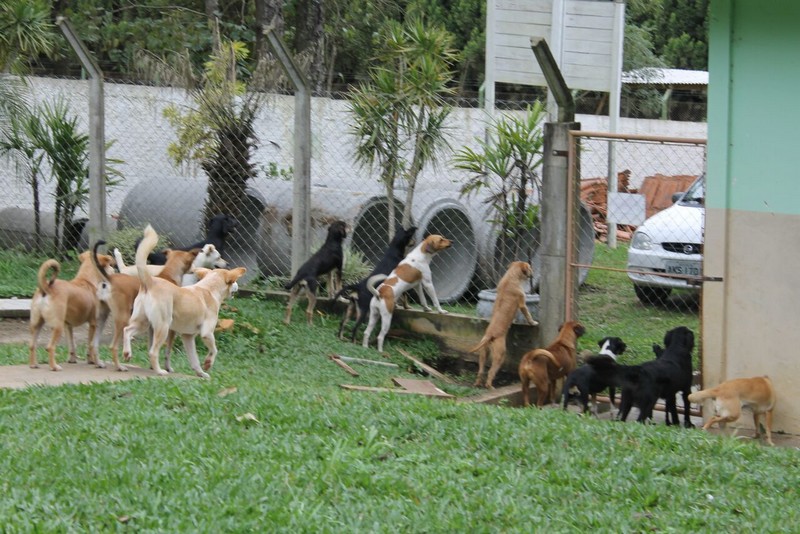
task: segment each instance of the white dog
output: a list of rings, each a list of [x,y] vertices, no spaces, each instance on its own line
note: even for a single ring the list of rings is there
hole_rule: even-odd
[[[365,331],[362,343],[363,347],[368,347],[370,335],[376,324],[379,314],[381,318],[381,328],[377,338],[377,349],[382,352],[385,337],[390,328],[393,312],[398,301],[405,292],[413,288],[417,289],[420,303],[425,311],[430,311],[425,298],[425,291],[430,296],[433,304],[439,313],[447,313],[441,307],[433,285],[430,267],[430,262],[435,254],[450,247],[453,243],[440,235],[433,234],[426,238],[406,256],[388,276],[382,275],[377,275],[370,278],[367,283],[368,289],[374,294],[370,304],[370,313],[368,325]],[[376,289],[373,284],[382,279],[383,283]]]

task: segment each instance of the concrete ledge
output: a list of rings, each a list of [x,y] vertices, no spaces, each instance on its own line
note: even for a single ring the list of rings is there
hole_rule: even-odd
[[[489,320],[460,314],[441,314],[434,312],[425,312],[419,309],[410,310],[398,309],[394,315],[389,337],[404,339],[434,339],[443,354],[457,358],[462,361],[477,364],[479,355],[466,352],[478,343],[482,337],[489,322]],[[514,323],[509,331],[507,342],[507,354],[502,371],[517,375],[519,362],[523,355],[531,349],[539,346],[539,328]],[[326,298],[319,297],[317,303],[317,308],[339,316],[343,313],[345,304]],[[289,293],[280,291],[268,291],[260,292],[243,290],[239,292],[244,296],[260,296],[270,300],[286,301]],[[306,305],[301,302],[298,306],[302,307]]]

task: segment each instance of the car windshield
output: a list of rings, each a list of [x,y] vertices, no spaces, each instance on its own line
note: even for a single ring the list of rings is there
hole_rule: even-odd
[[[705,191],[704,182],[704,176],[701,176],[695,181],[685,193],[679,202],[681,205],[692,206],[704,206]]]

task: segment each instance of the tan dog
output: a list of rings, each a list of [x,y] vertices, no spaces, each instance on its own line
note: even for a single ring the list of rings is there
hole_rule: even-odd
[[[190,366],[199,377],[208,378],[207,371],[212,367],[217,353],[214,334],[221,302],[238,289],[236,281],[247,271],[242,267],[232,270],[199,268],[195,273],[200,280],[194,285],[181,287],[162,279],[153,277],[146,268],[146,259],[157,243],[159,237],[149,224],[136,253],[136,264],[142,288],[135,301],[130,323],[123,331],[123,357],[128,360],[131,354],[131,339],[138,332],[152,325],[153,333],[149,354],[151,368],[158,374],[164,375],[171,369],[167,354],[166,370],[161,369],[159,362],[160,349],[172,331],[181,335]],[[196,335],[200,335],[208,350],[202,369],[199,363],[195,342]]]
[[[99,261],[94,262],[104,281],[97,290],[100,306],[98,312],[98,328],[93,341],[95,353],[99,354],[100,335],[108,318],[109,313],[113,314],[114,320],[114,332],[110,347],[113,363],[118,371],[127,371],[126,367],[120,364],[118,356],[118,348],[122,340],[123,330],[130,320],[134,301],[139,292],[141,285],[138,277],[125,274],[115,274],[109,275],[102,271]],[[191,270],[201,249],[197,248],[190,251],[166,250],[167,262],[156,276],[176,285],[180,285],[184,275]],[[93,257],[98,258],[96,249],[105,242],[99,240],[94,246]]]
[[[88,322],[89,345],[87,349],[87,362],[103,367],[91,343],[96,331],[98,300],[96,295],[97,285],[100,281],[100,275],[93,265],[92,255],[88,250],[79,255],[81,264],[76,276],[70,281],[56,279],[60,271],[60,264],[54,259],[47,260],[40,266],[37,279],[38,288],[31,301],[30,326],[32,338],[30,345],[29,364],[31,368],[37,368],[36,347],[39,334],[44,324],[52,329],[52,337],[47,347],[50,369],[59,372],[62,368],[56,363],[55,354],[56,346],[64,330],[66,330],[69,346],[69,363],[77,363],[73,328]],[[97,260],[103,270],[113,265],[114,261],[112,257],[107,255],[100,255]],[[51,279],[47,281],[47,273],[52,270]]]
[[[378,351],[382,352],[385,337],[389,330],[394,310],[397,302],[406,291],[416,288],[420,303],[425,311],[430,311],[425,298],[425,292],[427,292],[438,312],[443,314],[447,312],[441,308],[432,280],[430,265],[432,259],[437,253],[450,247],[452,242],[440,235],[432,234],[427,237],[406,256],[388,276],[382,275],[376,275],[367,280],[367,287],[373,295],[370,305],[369,321],[363,337],[362,346],[366,348],[369,344],[369,337],[377,322],[379,315],[381,319],[381,328],[377,337],[377,345]],[[373,284],[382,279],[383,283],[376,289]]]
[[[525,354],[522,359],[519,366],[519,374],[522,384],[523,405],[527,407],[530,403],[530,393],[529,389],[531,382],[535,385],[538,394],[537,407],[541,407],[546,403],[555,403],[556,389],[556,381],[573,371],[576,367],[577,339],[585,333],[585,328],[578,322],[571,321],[561,325],[557,339],[545,349],[535,349]]]
[[[490,321],[485,333],[479,344],[468,351],[472,353],[479,351],[479,366],[475,386],[481,386],[487,353],[491,348],[491,357],[492,361],[485,384],[486,388],[493,389],[493,381],[505,358],[506,352],[506,337],[509,329],[518,311],[522,313],[530,326],[535,326],[539,323],[533,319],[526,305],[524,285],[533,276],[533,270],[527,262],[516,261],[511,263],[507,271],[498,284],[496,292],[496,298]]]
[[[190,268],[184,275],[179,284],[183,286],[191,285],[197,282],[197,277],[193,275],[195,268],[227,268],[227,263],[221,256],[219,252],[213,244],[206,244],[199,248],[194,248],[189,251],[194,252],[196,256]],[[120,273],[136,277],[138,272],[135,265],[127,266],[119,250],[115,248],[113,252],[116,262],[117,268]],[[164,268],[164,265],[158,265],[148,264],[146,269],[154,276],[158,276]],[[163,252],[168,258],[170,249],[167,249]]]
[[[695,392],[688,396],[688,400],[693,403],[700,403],[707,399],[714,399],[715,416],[708,419],[703,427],[706,431],[715,423],[719,423],[719,427],[724,430],[727,424],[738,420],[741,414],[742,407],[748,407],[752,409],[755,429],[755,438],[760,438],[760,429],[759,420],[761,414],[766,414],[765,425],[767,441],[770,445],[774,445],[771,437],[772,419],[776,396],[771,381],[768,376],[758,377],[733,379],[723,382],[716,387]]]

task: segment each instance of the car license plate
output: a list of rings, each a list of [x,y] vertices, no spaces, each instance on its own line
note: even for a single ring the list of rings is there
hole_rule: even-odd
[[[700,262],[686,261],[672,261],[665,264],[667,274],[687,276],[701,276],[702,270]]]

